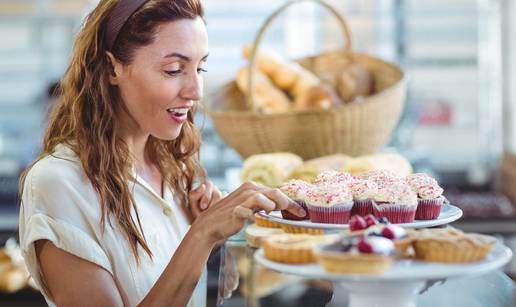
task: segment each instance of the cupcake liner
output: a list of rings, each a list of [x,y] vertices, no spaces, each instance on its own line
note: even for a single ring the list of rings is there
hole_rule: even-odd
[[[368,200],[355,200],[354,203],[351,213],[351,216],[356,215],[365,216],[373,213],[373,204],[371,199],[366,199]]]
[[[437,219],[440,213],[442,206],[444,202],[444,197],[439,197],[434,199],[418,199],[418,205],[415,218],[419,220],[430,220]]]
[[[417,205],[405,205],[394,203],[378,203],[373,201],[373,208],[374,216],[378,218],[386,217],[390,223],[394,224],[401,223],[409,223],[414,221],[416,212]]]
[[[284,219],[291,220],[307,220],[309,219],[309,215],[308,210],[306,204],[303,200],[295,200],[297,204],[298,204],[304,209],[306,213],[305,217],[300,217],[286,210],[281,210],[281,214]]]
[[[328,207],[314,206],[307,204],[308,212],[309,210],[310,220],[315,223],[341,224],[345,224],[348,223],[353,205],[353,201],[348,203],[343,203]]]

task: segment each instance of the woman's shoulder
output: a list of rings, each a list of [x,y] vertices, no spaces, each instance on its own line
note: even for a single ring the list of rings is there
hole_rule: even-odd
[[[56,147],[53,153],[42,158],[32,165],[26,176],[26,181],[30,182],[32,185],[36,185],[44,189],[61,183],[74,184],[84,182],[84,172],[81,163],[77,156],[69,146],[60,144],[56,146]]]

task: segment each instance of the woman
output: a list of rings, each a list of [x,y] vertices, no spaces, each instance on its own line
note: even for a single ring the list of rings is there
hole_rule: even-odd
[[[87,18],[76,40],[71,63],[61,82],[62,98],[51,117],[42,154],[23,177],[21,186],[20,239],[27,266],[50,306],[204,306],[205,289],[196,286],[211,252],[216,246],[241,229],[257,210],[287,209],[300,216],[306,213],[279,191],[247,183],[225,197],[205,177],[198,160],[200,137],[193,124],[193,114],[197,103],[202,97],[202,76],[208,55],[208,45],[202,7],[198,0],[102,0]],[[203,182],[197,189],[192,188],[196,181]]]

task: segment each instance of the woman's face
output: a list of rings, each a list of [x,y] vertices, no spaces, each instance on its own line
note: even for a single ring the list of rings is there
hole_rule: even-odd
[[[182,19],[177,21],[165,23],[159,26],[153,43],[137,49],[131,63],[126,66],[111,57],[114,66],[115,74],[111,79],[111,83],[118,86],[128,114],[122,114],[122,125],[125,134],[136,135],[151,135],[162,140],[172,140],[178,137],[183,124],[187,119],[187,115],[197,101],[201,100],[203,89],[203,80],[202,75],[204,71],[208,54],[208,41],[206,27],[201,18],[194,19]]]

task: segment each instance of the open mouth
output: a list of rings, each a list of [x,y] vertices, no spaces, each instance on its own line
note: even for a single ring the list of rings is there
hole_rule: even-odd
[[[167,112],[173,115],[173,116],[180,117],[184,116],[188,113],[189,109],[187,108],[169,108],[171,109],[167,109]]]

